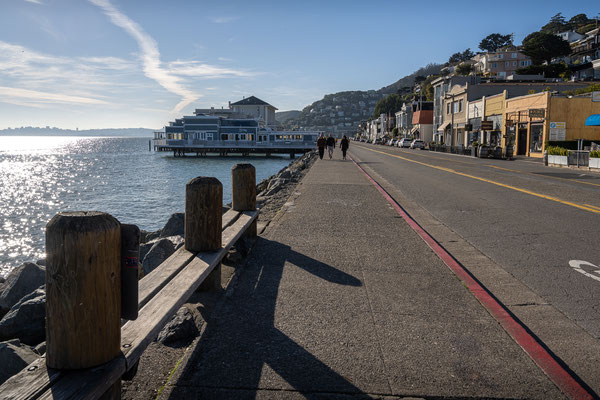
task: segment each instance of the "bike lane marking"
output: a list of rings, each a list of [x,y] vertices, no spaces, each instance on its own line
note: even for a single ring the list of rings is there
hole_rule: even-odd
[[[596,280],[600,282],[600,267],[596,265],[586,261],[580,260],[569,260],[569,266],[578,272],[586,276]],[[588,272],[582,268],[586,266],[598,269],[592,273]]]

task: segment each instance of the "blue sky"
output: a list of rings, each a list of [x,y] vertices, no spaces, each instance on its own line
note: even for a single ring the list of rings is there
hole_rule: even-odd
[[[427,1],[295,1],[73,0],[0,0],[0,128],[27,126],[52,126],[81,129],[131,127],[160,128],[170,120],[199,108],[227,106],[227,102],[240,100],[244,96],[255,95],[281,110],[300,109],[330,93],[346,90],[380,89],[430,62],[445,62],[452,53],[469,48],[476,50],[481,39],[492,32],[513,33],[518,44],[526,34],[537,30],[559,11],[568,18],[582,12],[591,17],[599,16],[600,6],[590,2],[540,1],[507,2]]]

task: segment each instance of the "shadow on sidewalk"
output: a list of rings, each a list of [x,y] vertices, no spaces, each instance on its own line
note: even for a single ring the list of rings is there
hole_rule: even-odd
[[[363,285],[360,280],[331,266],[293,250],[288,246],[259,237],[247,265],[240,273],[233,287],[214,311],[205,331],[171,392],[170,399],[178,399],[182,396],[200,398],[256,398],[257,389],[297,391],[309,398],[322,398],[326,394],[351,394],[369,398],[348,380],[336,372],[275,326],[276,304],[278,326],[303,340],[308,340],[321,327],[308,321],[300,321],[295,309],[303,306],[295,303],[296,299],[290,294],[304,289],[296,283],[307,282],[294,271],[284,274],[285,269],[300,268],[322,279],[335,284],[355,287]],[[287,297],[278,298],[282,278],[289,281],[285,282]],[[326,343],[310,343],[323,350]],[[314,337],[324,337],[322,332]],[[337,357],[332,351],[331,356]]]

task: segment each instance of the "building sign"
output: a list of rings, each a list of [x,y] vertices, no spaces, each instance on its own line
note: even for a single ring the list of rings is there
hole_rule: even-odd
[[[473,125],[471,124],[465,124],[464,130],[467,131],[472,131],[473,129]]]
[[[493,121],[489,120],[484,120],[486,121],[481,121],[481,130],[493,130]]]
[[[593,92],[592,93],[592,102],[600,102],[600,91],[595,91]]]
[[[545,116],[545,109],[529,109],[529,117],[532,118],[544,118]]]
[[[566,140],[566,122],[550,122],[549,127],[549,140],[552,141],[562,141]]]

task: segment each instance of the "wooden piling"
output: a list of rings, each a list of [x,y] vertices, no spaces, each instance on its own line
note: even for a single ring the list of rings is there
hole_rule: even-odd
[[[80,369],[93,367],[110,361],[120,353],[120,262],[121,236],[120,223],[113,217],[108,214],[97,212],[66,212],[57,214],[47,225],[46,238],[46,291],[47,295],[46,314],[46,339],[47,343],[46,360],[48,367],[59,369]]]
[[[198,177],[189,181],[186,186],[185,225],[185,249],[191,252],[200,252],[217,251],[222,247],[222,214],[223,190],[221,182],[217,178],[207,177]],[[199,289],[201,291],[221,290],[221,269],[219,264],[213,270]]]
[[[238,211],[256,211],[256,176],[255,167],[250,164],[237,164],[231,169],[232,183],[232,209]],[[256,219],[247,230],[244,236],[251,237],[257,237],[257,226]]]
[[[198,177],[189,181],[186,186],[185,223],[185,249],[191,252],[200,252],[215,251],[221,248],[222,242],[221,234],[222,228],[222,208],[223,190],[221,182],[218,179],[210,177]]]

